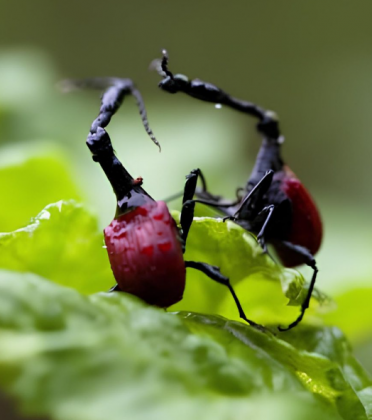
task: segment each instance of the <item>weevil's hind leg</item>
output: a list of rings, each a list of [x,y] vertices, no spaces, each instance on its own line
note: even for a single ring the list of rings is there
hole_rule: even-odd
[[[281,331],[286,331],[291,329],[299,324],[303,318],[305,314],[306,310],[309,306],[316,280],[318,271],[314,257],[306,248],[296,245],[286,241],[280,242],[280,246],[291,252],[295,253],[302,259],[302,263],[307,265],[313,269],[313,273],[308,291],[304,301],[301,306],[301,312],[297,319],[286,327],[287,328],[279,327],[277,328]]]
[[[120,292],[121,290],[117,284],[116,285],[111,288],[110,288],[108,292]]]
[[[229,290],[234,300],[239,312],[239,316],[249,324],[252,326],[264,331],[264,327],[247,318],[242,307],[238,298],[230,282],[229,278],[222,275],[219,268],[205,263],[190,261],[185,261],[185,267],[196,269],[202,272],[206,275],[211,279],[222,285],[226,286]]]

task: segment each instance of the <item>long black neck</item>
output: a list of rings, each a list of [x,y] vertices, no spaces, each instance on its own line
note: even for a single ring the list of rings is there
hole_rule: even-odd
[[[87,144],[93,156],[93,160],[99,163],[106,175],[111,185],[116,196],[117,202],[116,217],[118,217],[134,207],[140,206],[148,202],[153,200],[141,186],[143,180],[139,179],[135,180],[124,167],[115,155],[109,135],[102,127],[98,127],[96,133],[90,133],[87,140]]]
[[[97,156],[93,156],[93,160],[99,163],[106,175],[111,185],[116,196],[117,202],[116,217],[118,217],[132,208],[140,206],[148,202],[153,200],[145,190],[140,186],[142,182],[134,179],[128,172],[113,153],[112,156],[99,159],[97,159]]]
[[[160,147],[149,126],[146,112],[140,92],[135,87],[133,83],[130,79],[123,79],[110,78],[106,79],[90,79],[83,81],[69,82],[78,87],[107,88],[102,97],[100,110],[98,116],[93,122],[86,142],[93,156],[93,160],[100,164],[108,179],[113,189],[117,199],[116,218],[131,209],[142,205],[153,200],[141,187],[142,181],[141,177],[135,180],[127,171],[119,160],[115,155],[111,140],[105,128],[109,124],[112,117],[120,107],[126,95],[131,94],[136,98],[143,124],[147,132],[155,143]]]
[[[259,151],[257,156],[255,165],[250,176],[246,188],[249,192],[264,176],[268,170],[272,170],[275,172],[281,171],[283,167],[283,161],[281,157],[281,146],[280,141],[265,137],[264,137]]]

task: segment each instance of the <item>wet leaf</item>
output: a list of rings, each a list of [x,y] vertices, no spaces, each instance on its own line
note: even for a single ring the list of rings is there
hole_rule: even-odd
[[[183,313],[178,316],[145,305],[137,299],[126,294],[97,294],[86,296],[33,275],[2,271],[0,277],[0,382],[3,389],[17,400],[23,413],[68,420],[109,418],[113,420],[125,418],[137,419],[178,418],[183,419],[198,418],[207,419],[256,418],[310,419],[316,415],[323,419],[367,419],[361,393],[368,393],[370,382],[355,368],[355,380],[350,381],[346,370],[356,366],[342,335],[338,330],[330,328],[313,329],[299,328],[292,332],[292,341],[298,348],[269,333],[263,333],[244,324],[219,317]],[[319,351],[323,346],[325,336],[330,353]],[[309,345],[305,345],[309,331],[313,331]],[[353,389],[358,378],[360,383],[359,389]]]
[[[67,202],[60,201],[54,204],[49,205],[34,218],[29,225],[13,232],[0,234],[0,267],[22,272],[32,272],[45,277],[63,285],[72,287],[84,293],[90,293],[109,289],[115,282],[111,272],[106,251],[103,247],[103,234],[98,231],[97,220],[82,205],[71,201]]]

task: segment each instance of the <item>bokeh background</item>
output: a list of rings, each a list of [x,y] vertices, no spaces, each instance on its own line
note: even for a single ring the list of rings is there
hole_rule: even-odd
[[[270,0],[222,2],[141,1],[137,0],[97,2],[34,0],[2,3],[0,18],[0,122],[1,164],[6,165],[47,151],[66,159],[71,174],[80,189],[78,194],[99,215],[102,227],[111,221],[115,207],[114,198],[99,168],[93,164],[84,142],[91,122],[98,112],[99,96],[98,92],[78,92],[63,96],[55,87],[58,79],[96,76],[116,76],[133,78],[144,96],[151,126],[162,146],[161,154],[146,136],[133,100],[128,98],[109,128],[118,154],[133,176],[143,176],[147,190],[159,200],[183,189],[184,175],[197,166],[202,169],[213,192],[233,197],[236,187],[243,186],[250,172],[260,143],[253,119],[224,108],[216,110],[213,105],[199,102],[181,94],[172,96],[158,90],[159,75],[147,70],[152,59],[159,57],[162,48],[168,48],[171,71],[212,82],[234,95],[257,103],[278,113],[286,139],[283,149],[284,158],[312,193],[322,213],[325,230],[324,242],[317,259],[320,270],[317,287],[331,295],[372,288],[372,211],[371,161],[372,149],[372,3],[367,0],[352,2],[343,0],[281,1]],[[372,333],[356,343],[357,354],[364,365],[371,370]],[[15,190],[15,202],[37,198],[42,205],[44,191],[41,185],[30,185],[29,196],[18,197]],[[350,313],[350,329],[360,316],[372,318],[372,310],[361,314],[356,304],[348,306],[344,297],[344,306]],[[5,225],[1,230],[11,230],[20,226]]]

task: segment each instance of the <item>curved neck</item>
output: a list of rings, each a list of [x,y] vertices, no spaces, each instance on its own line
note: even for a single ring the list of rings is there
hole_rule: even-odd
[[[135,180],[128,172],[113,153],[108,155],[98,158],[97,154],[93,156],[93,160],[99,163],[106,175],[111,185],[116,196],[117,202],[116,217],[118,217],[134,207],[140,206],[150,201],[154,201],[150,195],[141,187],[142,181],[141,179]]]
[[[268,138],[263,138],[261,146],[257,156],[255,165],[253,169],[247,184],[247,190],[249,190],[261,180],[269,169],[275,172],[282,171],[284,163],[281,157],[281,144],[277,140],[273,140]]]

